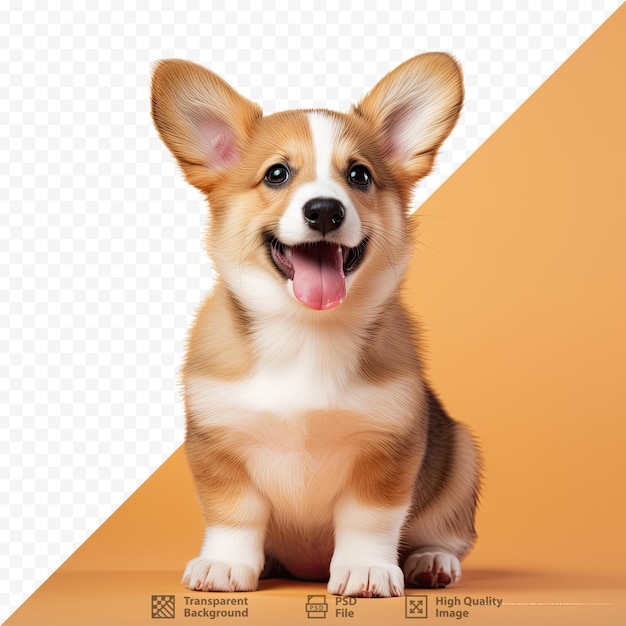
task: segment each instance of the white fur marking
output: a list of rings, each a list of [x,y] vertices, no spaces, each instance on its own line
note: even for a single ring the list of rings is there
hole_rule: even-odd
[[[297,367],[293,363],[291,369],[278,367],[267,370],[262,369],[244,380],[229,382],[204,377],[192,378],[187,381],[187,401],[199,424],[244,428],[258,419],[260,414],[268,413],[287,420],[297,420],[299,415],[308,411],[323,410],[340,410],[353,411],[362,415],[361,426],[372,428],[384,427],[393,415],[395,427],[401,430],[416,409],[419,399],[414,380],[408,378],[395,380],[384,385],[374,385],[361,382],[352,386],[345,370],[329,368],[330,372],[321,372],[314,367]],[[333,371],[338,375],[332,379]]]
[[[404,574],[407,585],[423,587],[445,587],[449,588],[455,585],[460,581],[462,572],[459,559],[454,555],[442,551],[436,546],[416,550],[407,557],[404,564]]]
[[[404,587],[402,572],[397,564],[397,555],[401,529],[408,510],[408,505],[398,508],[386,509],[361,506],[353,497],[345,496],[338,504],[335,511],[335,551],[331,562],[328,589],[333,594],[353,596],[381,596],[385,597],[402,595]]]
[[[295,192],[287,209],[280,220],[277,236],[282,242],[289,245],[320,241],[320,234],[308,227],[303,217],[302,210],[307,201],[314,198],[323,197],[335,198],[343,204],[346,213],[341,227],[328,234],[326,239],[348,247],[355,247],[360,243],[364,236],[359,215],[348,194],[337,179],[333,171],[332,158],[336,143],[337,131],[337,122],[327,115],[319,112],[310,112],[308,116],[315,156],[315,169],[316,177],[314,181],[302,184]]]
[[[245,564],[260,572],[263,565],[263,544],[264,526],[259,527],[241,528],[206,527],[204,541],[199,556],[205,558],[220,562],[232,564]]]
[[[332,155],[336,140],[337,131],[335,121],[330,117],[322,113],[316,113],[310,112],[308,116],[309,123],[314,145],[316,164],[316,174],[317,180],[326,180],[332,178]]]
[[[258,526],[229,528],[221,527],[206,527],[205,538],[199,556],[191,560],[187,565],[181,582],[190,589],[206,591],[250,591],[256,589],[264,561],[264,540],[266,520],[262,519]]]

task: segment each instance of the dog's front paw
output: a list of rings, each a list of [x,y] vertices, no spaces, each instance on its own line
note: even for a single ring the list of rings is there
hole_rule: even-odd
[[[236,592],[241,591],[252,591],[257,590],[259,575],[251,566],[241,564],[231,564],[213,561],[202,557],[197,557],[188,562],[184,572],[181,583],[191,590],[204,591]]]
[[[329,593],[342,596],[363,597],[381,597],[402,596],[404,592],[404,582],[401,569],[393,564],[388,566],[359,567],[339,566],[332,566],[328,586]]]
[[[407,585],[412,587],[429,588],[451,587],[461,579],[461,566],[458,558],[451,553],[418,549],[411,553],[404,562],[404,574]]]

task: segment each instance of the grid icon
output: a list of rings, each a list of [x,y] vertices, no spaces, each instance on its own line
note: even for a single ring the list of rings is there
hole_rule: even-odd
[[[151,618],[158,618],[173,619],[175,616],[175,595],[153,595],[152,597]]]

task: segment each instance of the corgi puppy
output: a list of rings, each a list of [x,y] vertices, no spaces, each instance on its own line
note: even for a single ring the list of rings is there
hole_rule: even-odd
[[[455,124],[462,106],[463,90],[459,65],[447,54],[431,53],[413,57],[386,76],[347,114],[324,110],[295,110],[267,115],[213,73],[189,61],[163,60],[154,67],[151,112],[159,135],[177,160],[187,180],[205,194],[211,212],[206,244],[217,274],[214,290],[200,309],[189,337],[183,376],[186,411],[186,452],[206,526],[201,553],[188,563],[181,582],[190,589],[227,592],[256,590],[260,576],[280,575],[327,583],[330,594],[366,597],[402,596],[405,586],[446,587],[461,579],[460,559],[475,541],[474,519],[480,476],[479,452],[469,432],[450,418],[424,379],[416,330],[398,295],[413,247],[408,208],[415,183],[430,171],[436,152]]]

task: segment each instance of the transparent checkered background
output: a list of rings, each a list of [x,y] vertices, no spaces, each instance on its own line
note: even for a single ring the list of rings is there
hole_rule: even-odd
[[[329,2],[326,9],[288,10],[276,2],[149,2],[150,10],[128,8],[129,2],[97,2],[98,10],[83,10],[82,3],[24,1],[3,3],[0,13],[0,485],[0,620],[17,608],[183,441],[183,414],[176,382],[186,331],[196,307],[211,285],[211,269],[200,244],[206,210],[198,192],[187,185],[152,127],[149,112],[150,62],[167,57],[187,58],[208,65],[269,112],[295,106],[347,109],[382,75],[413,54],[428,50],[447,50],[459,57],[466,75],[466,105],[459,125],[446,144],[437,166],[416,197],[419,206],[621,3],[613,1],[544,3],[449,2]]]

